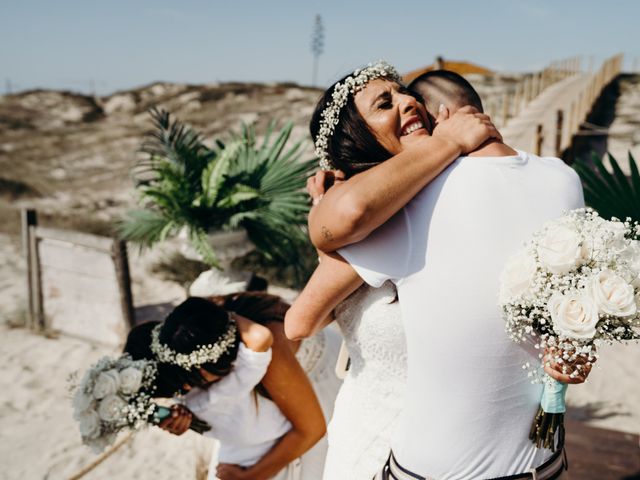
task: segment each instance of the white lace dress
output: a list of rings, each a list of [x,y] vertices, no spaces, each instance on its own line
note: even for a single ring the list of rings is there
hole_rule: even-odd
[[[336,309],[336,320],[342,331],[350,357],[350,367],[337,398],[332,419],[328,428],[329,446],[323,479],[370,480],[379,470],[388,458],[391,435],[397,423],[404,399],[404,390],[406,383],[406,344],[398,301],[394,302],[396,291],[393,285],[387,281],[381,288],[374,289],[365,285],[356,291]]]
[[[329,422],[333,414],[337,395],[342,383],[335,373],[335,369],[341,342],[340,333],[330,328],[325,328],[313,337],[303,340],[297,352],[296,357],[307,375],[322,408],[326,421]],[[295,461],[283,472],[273,480],[295,479],[306,480],[321,480],[323,476],[323,469],[327,452],[327,436],[325,435],[317,444],[299,459]]]

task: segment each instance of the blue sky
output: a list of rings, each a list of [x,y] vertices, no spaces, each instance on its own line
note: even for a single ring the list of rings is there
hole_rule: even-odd
[[[620,51],[626,54],[625,67],[630,71],[637,57],[640,63],[640,2],[633,0],[476,0],[460,1],[448,0],[411,2],[330,0],[325,1],[287,0],[185,0],[180,2],[137,0],[85,1],[49,0],[3,0],[0,9],[0,92],[4,93],[9,79],[13,90],[41,87],[89,91],[92,80],[99,95],[160,80],[197,83],[220,81],[292,81],[304,84],[311,83],[312,58],[309,47],[314,16],[321,13],[325,27],[325,49],[320,59],[319,84],[325,86],[353,68],[382,57],[393,63],[403,72],[431,63],[436,55],[475,62],[497,70],[528,71],[542,67],[552,60],[580,54],[593,55],[596,61]]]

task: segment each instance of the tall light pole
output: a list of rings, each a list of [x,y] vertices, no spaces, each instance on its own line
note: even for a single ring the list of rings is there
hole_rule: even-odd
[[[312,85],[315,86],[317,82],[317,78],[319,57],[323,52],[324,44],[324,28],[321,17],[318,13],[315,18],[312,34],[311,45],[311,51],[314,58],[313,62]]]

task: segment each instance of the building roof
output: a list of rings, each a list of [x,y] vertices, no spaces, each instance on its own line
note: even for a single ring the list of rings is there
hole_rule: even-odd
[[[457,73],[461,75],[472,74],[485,74],[487,75],[495,73],[491,70],[486,68],[469,62],[441,59],[438,59],[432,64],[415,70],[403,75],[403,79],[406,83],[410,83],[414,79],[426,72],[439,69],[446,69]]]

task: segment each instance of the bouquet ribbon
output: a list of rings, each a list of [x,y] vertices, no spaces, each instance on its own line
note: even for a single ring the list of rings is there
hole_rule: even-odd
[[[544,384],[543,392],[541,402],[541,406],[544,412],[557,414],[566,412],[566,405],[565,398],[568,384],[559,382],[549,376]]]

